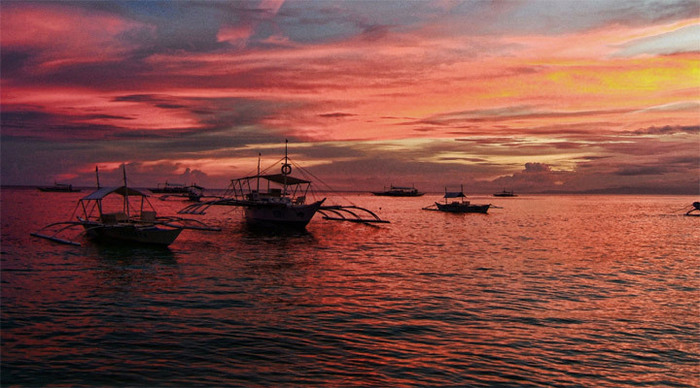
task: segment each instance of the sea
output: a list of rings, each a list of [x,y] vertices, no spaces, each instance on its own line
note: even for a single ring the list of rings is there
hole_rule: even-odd
[[[700,387],[700,217],[683,216],[697,197],[613,195],[521,195],[511,198],[471,195],[472,203],[492,203],[488,214],[453,214],[421,210],[442,198],[437,193],[415,198],[385,198],[362,193],[327,194],[327,203],[352,204],[370,209],[391,223],[372,225],[328,221],[317,214],[304,232],[268,232],[246,228],[239,208],[215,207],[196,219],[221,227],[221,232],[185,230],[167,250],[125,245],[100,245],[84,240],[79,248],[29,236],[47,223],[68,220],[81,193],[42,193],[35,189],[3,188],[1,195],[1,386],[6,387],[304,387]],[[160,214],[174,214],[189,203],[150,198]]]

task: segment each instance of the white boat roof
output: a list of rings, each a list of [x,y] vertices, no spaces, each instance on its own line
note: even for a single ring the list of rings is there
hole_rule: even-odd
[[[141,196],[145,197],[147,195],[140,191],[124,186],[118,187],[105,187],[101,188],[82,198],[82,200],[98,200],[102,199],[108,195],[115,193],[124,196]]]
[[[258,177],[264,179],[280,184],[284,184],[291,185],[311,183],[311,181],[282,174],[271,174],[269,175],[258,175],[245,177],[232,180],[233,181],[240,181],[257,179]]]

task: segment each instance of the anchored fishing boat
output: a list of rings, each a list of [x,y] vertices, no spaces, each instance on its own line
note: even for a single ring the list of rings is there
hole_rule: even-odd
[[[366,223],[388,223],[374,213],[366,209],[356,206],[343,206],[339,205],[323,206],[326,198],[309,202],[308,198],[312,192],[312,181],[303,177],[295,177],[291,175],[293,166],[306,175],[312,175],[290,160],[288,153],[287,142],[285,146],[285,156],[269,168],[261,171],[259,157],[257,174],[241,178],[233,179],[227,190],[222,197],[216,200],[190,205],[181,210],[180,214],[202,214],[212,206],[235,206],[243,208],[245,220],[248,225],[256,227],[304,229],[317,212],[322,214],[324,219],[330,220]],[[278,162],[282,162],[280,173],[266,173],[271,167],[276,166]]]
[[[204,195],[204,188],[195,184],[186,186],[184,191],[171,192],[167,194],[162,195],[158,198],[161,200],[178,199],[182,200],[183,199],[195,202],[199,202]],[[152,188],[148,190],[155,193]]]
[[[372,192],[373,195],[378,196],[403,197],[418,197],[426,194],[418,191],[415,187],[405,187],[395,186],[391,185],[387,191],[386,186],[384,191],[378,192]]]
[[[498,193],[494,193],[493,196],[498,197],[517,197],[517,195],[513,192],[515,191],[508,191],[504,189],[504,190]]]
[[[432,205],[423,208],[423,210],[440,211],[454,213],[481,213],[486,214],[491,205],[489,204],[483,204],[477,205],[465,200],[466,196],[463,192],[463,188],[462,186],[459,192],[448,192],[446,187],[444,196],[445,202],[443,203],[436,202]],[[449,199],[455,199],[457,198],[460,200],[450,202]]]
[[[149,188],[148,190],[155,194],[187,194],[189,188],[183,184],[172,184],[167,182],[162,184],[158,184],[156,188]]]
[[[306,204],[306,198],[311,182],[307,180],[293,177],[284,173],[280,174],[258,175],[233,180],[231,184],[232,193],[235,199],[230,203],[235,206],[242,206],[247,223],[254,226],[280,226],[294,228],[304,228],[320,208],[326,198]],[[259,187],[260,182],[268,187],[261,191]],[[285,163],[282,168],[284,172],[289,164]],[[277,188],[271,187],[278,184]]]
[[[685,216],[700,216],[700,202],[697,201],[692,203],[692,208],[686,212]]]
[[[74,210],[70,221],[59,222],[50,224],[35,233],[31,233],[32,236],[47,239],[55,242],[79,246],[82,245],[72,237],[63,237],[76,228],[82,228],[84,235],[90,239],[103,242],[125,242],[165,246],[170,245],[184,229],[219,231],[219,228],[211,227],[197,220],[189,219],[173,216],[162,217],[157,215],[146,194],[127,186],[126,172],[124,166],[124,185],[116,187],[99,187],[99,178],[97,190],[79,200]]]
[[[82,190],[74,188],[73,188],[72,184],[66,184],[56,183],[52,186],[41,186],[37,187],[38,190],[44,192],[79,192]]]

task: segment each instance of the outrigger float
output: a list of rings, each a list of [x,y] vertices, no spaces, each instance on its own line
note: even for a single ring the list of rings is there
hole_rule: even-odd
[[[99,176],[97,190],[79,200],[71,217],[74,221],[55,222],[30,235],[59,243],[81,246],[74,238],[62,237],[71,230],[77,228],[84,228],[82,234],[93,240],[112,243],[123,242],[163,246],[171,245],[184,229],[211,231],[218,231],[222,229],[209,226],[198,220],[190,219],[174,216],[158,216],[155,210],[148,199],[148,195],[127,186],[125,166],[124,171],[124,185],[117,187],[99,187]],[[136,197],[138,201],[130,201],[130,197]],[[115,197],[121,195],[121,201]]]
[[[381,223],[389,223],[370,210],[354,205],[334,205],[324,206],[325,198],[311,202],[307,202],[307,197],[311,192],[312,182],[308,179],[291,176],[293,166],[297,168],[305,175],[314,176],[290,160],[286,141],[284,157],[263,171],[260,170],[260,159],[258,159],[257,174],[232,180],[224,195],[220,199],[189,205],[178,212],[182,214],[204,214],[211,206],[234,206],[243,208],[245,220],[248,225],[255,227],[304,229],[318,211],[326,220],[343,221],[368,224]],[[282,162],[280,173],[265,173],[280,162]]]

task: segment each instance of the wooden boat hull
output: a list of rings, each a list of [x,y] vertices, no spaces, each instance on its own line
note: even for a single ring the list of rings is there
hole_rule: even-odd
[[[436,202],[437,210],[445,212],[456,213],[479,213],[486,214],[491,204],[481,205],[476,205],[464,203],[455,203],[443,204]]]
[[[245,220],[249,225],[259,227],[278,227],[300,229],[304,229],[322,205],[323,201],[318,201],[311,204],[305,205],[292,205],[268,203],[254,204],[250,204],[244,207]]]
[[[109,225],[94,223],[82,223],[86,233],[87,237],[94,240],[105,242],[127,242],[152,245],[167,246],[174,242],[181,232],[181,228],[165,228],[154,225],[148,225],[144,226],[131,224],[121,224]]]

